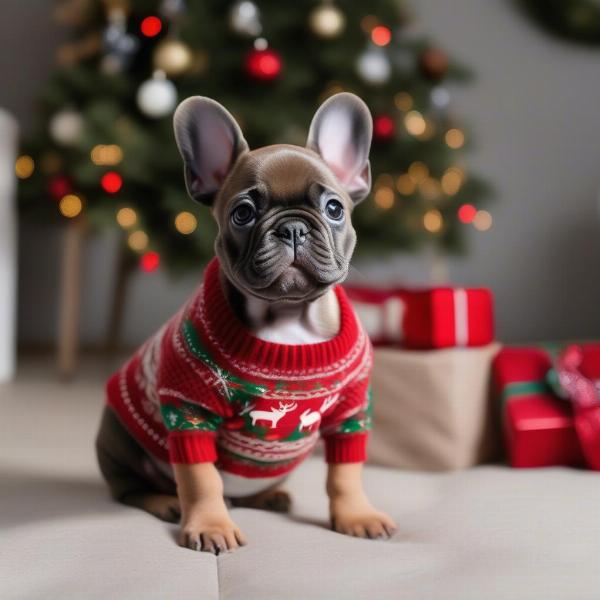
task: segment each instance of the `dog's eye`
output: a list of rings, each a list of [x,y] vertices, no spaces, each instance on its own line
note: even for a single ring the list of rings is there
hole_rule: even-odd
[[[344,209],[342,205],[339,201],[335,200],[329,200],[326,205],[325,210],[327,216],[331,219],[337,221],[341,220],[344,214]]]
[[[248,202],[245,202],[240,204],[232,211],[231,215],[231,219],[233,223],[237,226],[243,226],[247,225],[251,223],[255,220],[256,214],[254,207]]]

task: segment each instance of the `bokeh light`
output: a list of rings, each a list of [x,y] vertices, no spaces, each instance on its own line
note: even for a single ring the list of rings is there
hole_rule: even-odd
[[[185,211],[178,213],[175,219],[174,223],[176,228],[178,232],[184,235],[188,235],[192,233],[196,230],[197,226],[197,219],[192,213]]]
[[[459,220],[463,223],[467,224],[473,222],[477,213],[477,209],[471,204],[467,203],[460,206],[457,212]]]
[[[491,214],[487,211],[483,210],[479,210],[475,216],[473,222],[473,226],[478,230],[483,232],[489,230],[492,226],[493,219]]]
[[[397,178],[396,183],[396,188],[399,193],[405,196],[409,196],[413,194],[416,188],[416,184],[409,174],[402,174]]]
[[[426,129],[426,122],[421,113],[415,110],[410,110],[406,115],[404,119],[405,128],[411,135],[416,136],[422,135]]]
[[[389,28],[382,25],[379,25],[374,27],[371,31],[371,38],[374,44],[378,46],[385,46],[389,44],[392,36],[391,31]]]
[[[431,209],[424,214],[423,221],[423,225],[425,229],[431,233],[438,233],[442,229],[443,223],[443,219],[440,211],[435,209]]]
[[[452,149],[459,149],[464,145],[465,139],[464,133],[460,130],[456,128],[452,128],[447,131],[445,135],[445,140],[447,145]]]
[[[146,249],[148,245],[149,241],[148,235],[142,230],[137,230],[129,235],[127,242],[130,248],[136,252],[140,252]]]
[[[140,266],[144,272],[152,272],[156,270],[160,265],[160,257],[158,253],[154,251],[151,251],[144,253],[140,260]]]
[[[30,177],[33,173],[35,168],[35,163],[32,157],[28,155],[23,155],[18,157],[15,163],[15,170],[16,176],[20,179],[26,179]]]
[[[124,229],[129,228],[136,224],[137,220],[137,213],[132,208],[128,207],[124,207],[119,209],[116,215],[116,220],[119,225]]]
[[[59,206],[59,210],[61,214],[65,217],[69,218],[73,218],[77,216],[81,213],[83,206],[81,199],[77,195],[73,194],[67,194],[60,199]]]
[[[105,192],[110,193],[117,193],[121,189],[122,185],[122,178],[120,174],[114,171],[108,171],[102,176],[101,181],[101,185]]]
[[[412,178],[414,182],[418,183],[426,179],[429,175],[429,170],[427,166],[423,162],[419,161],[415,161],[409,166],[408,171],[408,175]]]
[[[391,208],[394,204],[395,196],[393,189],[391,187],[383,186],[376,190],[374,198],[376,204],[382,209],[387,210]]]

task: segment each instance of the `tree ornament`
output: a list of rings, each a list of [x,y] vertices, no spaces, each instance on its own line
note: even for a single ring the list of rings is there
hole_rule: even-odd
[[[343,32],[346,23],[346,19],[343,12],[332,3],[326,3],[313,9],[310,14],[309,19],[309,23],[312,31],[319,37],[326,39],[332,39],[337,37]]]
[[[165,77],[164,72],[156,71],[152,78],[142,83],[138,90],[136,98],[137,104],[142,113],[151,118],[160,118],[168,115],[172,113],[177,102],[177,91],[175,85]]]
[[[373,119],[373,135],[375,140],[381,142],[387,142],[394,138],[395,130],[395,123],[391,116],[387,115],[379,115]]]
[[[163,71],[168,77],[176,77],[185,73],[190,70],[193,62],[193,54],[189,47],[181,41],[173,39],[168,39],[161,42],[154,51],[153,60],[154,68]]]
[[[388,81],[391,74],[391,67],[390,62],[385,52],[379,48],[372,47],[359,56],[356,65],[357,72],[364,81],[373,85],[379,85]]]
[[[233,31],[241,35],[252,37],[260,35],[262,28],[260,20],[260,13],[255,3],[249,0],[242,0],[235,3],[231,9],[229,16],[230,25]]]
[[[83,119],[80,113],[71,109],[65,109],[55,114],[51,119],[49,123],[49,131],[51,136],[55,142],[64,146],[72,146],[76,144],[82,134],[83,128]]]
[[[269,48],[261,50],[253,49],[247,54],[245,66],[247,73],[254,79],[261,81],[270,81],[274,79],[280,74],[282,67],[282,62],[279,54]]]
[[[439,80],[443,78],[448,70],[449,62],[447,55],[439,49],[432,48],[424,51],[419,58],[419,67],[422,73],[431,80]]]
[[[101,66],[102,70],[106,73],[112,74],[121,71],[129,65],[134,54],[137,50],[139,46],[138,39],[134,36],[127,33],[126,13],[124,8],[114,7],[109,10],[108,17],[109,24],[104,31],[103,36],[103,41],[105,56],[102,61]]]

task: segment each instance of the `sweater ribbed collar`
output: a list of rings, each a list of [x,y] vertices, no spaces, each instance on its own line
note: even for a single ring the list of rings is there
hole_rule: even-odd
[[[203,310],[209,335],[217,344],[219,353],[238,362],[245,362],[268,370],[272,368],[279,371],[322,371],[332,364],[345,358],[357,342],[360,330],[352,307],[343,288],[338,285],[334,289],[340,308],[340,329],[334,338],[323,342],[308,344],[283,344],[262,340],[254,336],[251,332],[231,309],[221,284],[219,261],[215,256],[207,266],[204,277],[203,294]]]

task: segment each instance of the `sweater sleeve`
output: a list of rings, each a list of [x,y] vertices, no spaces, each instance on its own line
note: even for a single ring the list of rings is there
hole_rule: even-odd
[[[330,414],[324,415],[320,430],[325,446],[326,463],[340,463],[363,462],[367,461],[367,447],[368,433],[372,426],[372,398],[371,387],[368,379],[363,379],[345,388],[341,393],[340,399]]]

